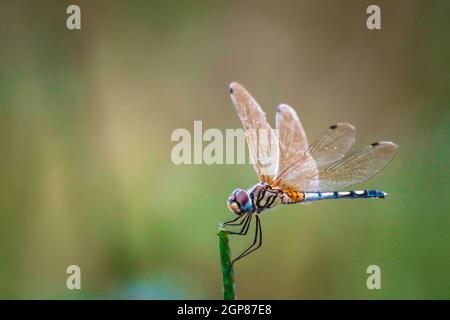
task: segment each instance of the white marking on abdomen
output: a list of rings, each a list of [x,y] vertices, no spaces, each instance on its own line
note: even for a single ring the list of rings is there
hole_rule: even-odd
[[[334,196],[334,192],[322,192],[321,195],[323,197],[329,197]]]

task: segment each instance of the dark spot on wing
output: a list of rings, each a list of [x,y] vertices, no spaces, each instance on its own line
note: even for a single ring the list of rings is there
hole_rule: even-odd
[[[336,124],[329,127],[329,128],[333,130],[337,128],[337,125]]]
[[[233,94],[233,89],[231,86],[229,89],[230,94]]]
[[[370,145],[373,147],[374,147],[380,144],[378,143],[380,142],[375,142]]]

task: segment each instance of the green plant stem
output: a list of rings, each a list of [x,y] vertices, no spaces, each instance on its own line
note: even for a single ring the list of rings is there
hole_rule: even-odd
[[[219,239],[219,246],[220,252],[221,268],[223,275],[223,300],[235,300],[235,289],[234,276],[234,272],[233,268],[231,264],[231,251],[229,246],[228,235],[222,230],[218,233]]]

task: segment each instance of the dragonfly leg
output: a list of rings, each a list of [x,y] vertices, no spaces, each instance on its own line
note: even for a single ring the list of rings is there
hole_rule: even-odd
[[[225,222],[219,225],[224,226],[238,226],[242,225],[242,224],[245,220],[245,216],[246,215],[241,215],[243,216],[239,216],[235,219]],[[243,219],[238,223],[233,223],[236,221],[242,218],[243,218],[244,218],[244,219]]]
[[[262,246],[262,231],[261,224],[259,216],[256,216],[256,227],[254,240],[252,244],[242,253],[231,262],[231,267],[237,261],[242,258],[253,252]],[[259,236],[259,242],[258,239],[258,234]]]
[[[246,235],[248,231],[252,217],[252,214],[250,213],[248,213],[244,219],[245,221],[243,222],[244,224],[242,228],[239,232],[227,231],[223,231],[228,234],[239,235]]]

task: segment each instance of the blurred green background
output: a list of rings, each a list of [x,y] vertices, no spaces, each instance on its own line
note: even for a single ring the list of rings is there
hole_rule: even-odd
[[[385,299],[450,298],[450,204],[449,200],[450,84],[450,1],[375,1],[381,7],[382,30],[370,32],[366,27],[366,9],[373,1],[114,1],[1,1],[0,24],[0,298],[68,298],[221,299],[221,285],[216,224],[234,217],[224,205],[229,194],[235,187],[249,187],[258,181],[251,165],[174,165],[170,160],[172,130],[179,128],[193,129],[193,120],[202,120],[204,129],[242,127],[228,96],[228,83],[239,80],[258,99],[273,125],[276,105],[284,101],[296,109],[311,140],[329,125],[343,120],[357,126],[357,147],[379,140],[392,140],[401,146],[395,160],[378,176],[358,188],[378,188],[392,194],[386,201],[339,201],[283,207],[263,215],[264,247],[235,266],[238,299]],[[66,7],[72,3],[81,6],[82,30],[70,31],[66,29]],[[81,266],[82,290],[66,290],[66,267],[72,264]],[[382,267],[382,290],[368,290],[366,268],[373,263]],[[237,254],[251,239],[232,239],[232,251]]]

